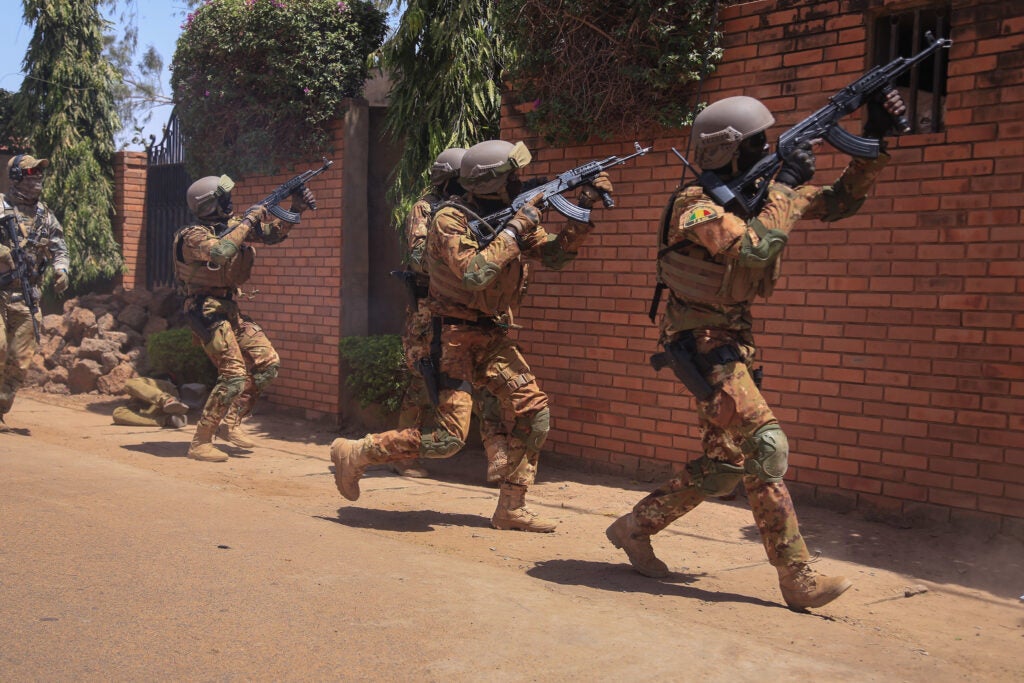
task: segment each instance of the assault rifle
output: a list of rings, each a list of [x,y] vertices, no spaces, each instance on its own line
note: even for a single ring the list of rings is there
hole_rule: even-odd
[[[722,207],[747,219],[759,213],[767,196],[770,181],[782,166],[783,161],[801,143],[823,138],[843,152],[861,158],[876,158],[879,154],[879,140],[860,137],[847,132],[838,125],[840,119],[853,112],[879,93],[889,93],[893,80],[940,49],[950,47],[952,41],[948,39],[935,39],[930,31],[924,35],[929,45],[918,53],[906,58],[900,56],[884,66],[876,66],[828,99],[829,103],[780,135],[775,152],[763,158],[741,177],[725,182],[712,171],[706,170],[699,174],[698,181],[708,196]],[[893,123],[896,134],[904,134],[912,129],[905,117],[901,116]]]
[[[589,222],[591,210],[579,206],[562,197],[562,193],[593,181],[599,173],[613,166],[624,163],[632,158],[647,154],[653,147],[643,147],[635,141],[635,153],[623,157],[610,156],[602,160],[595,160],[562,173],[550,181],[521,193],[515,197],[509,207],[484,217],[469,220],[469,226],[481,249],[491,243],[500,233],[506,224],[521,208],[538,194],[544,195],[537,207],[541,212],[550,206],[568,218],[583,223]],[[601,192],[603,205],[609,208],[615,206],[611,195]]]
[[[29,310],[36,342],[40,343],[40,334],[38,322],[36,316],[39,310],[34,288],[30,281],[34,274],[34,259],[30,258],[21,242],[21,235],[17,220],[14,215],[9,214],[2,217],[4,238],[9,245],[14,267],[12,271],[0,275],[0,287],[4,287],[16,280],[20,280],[23,298]]]
[[[280,203],[293,194],[300,192],[308,181],[327,170],[335,162],[322,158],[323,164],[319,169],[309,170],[294,177],[281,185],[265,198],[257,203],[268,208],[270,213],[280,219],[289,223],[296,224],[300,222],[300,214],[280,207]],[[313,202],[308,205],[316,211],[316,204]]]

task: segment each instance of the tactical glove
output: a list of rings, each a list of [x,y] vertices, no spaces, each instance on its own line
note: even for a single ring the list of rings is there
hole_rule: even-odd
[[[881,140],[892,129],[894,122],[906,112],[906,106],[897,89],[893,88],[886,93],[880,92],[870,99],[867,105],[868,118],[863,131],[864,136]]]
[[[525,204],[520,209],[506,225],[505,230],[510,232],[522,249],[523,240],[540,225],[541,217],[541,212],[536,206],[543,198],[543,193],[538,193]]]
[[[56,272],[53,282],[54,291],[59,294],[67,290],[69,285],[69,276],[67,270],[61,269]]]
[[[614,188],[606,171],[602,171],[589,183],[582,186],[580,192],[578,199],[579,206],[589,209],[594,205],[601,196],[602,192],[611,195]]]
[[[300,190],[296,190],[292,197],[291,211],[296,212],[301,212],[307,209],[315,206],[315,196],[309,188],[303,185]]]
[[[793,151],[783,160],[783,164],[775,179],[776,182],[795,188],[810,181],[815,172],[815,156],[811,142],[805,141],[795,147]]]

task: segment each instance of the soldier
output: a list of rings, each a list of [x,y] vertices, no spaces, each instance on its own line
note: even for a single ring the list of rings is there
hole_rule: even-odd
[[[180,400],[176,386],[166,379],[143,377],[135,377],[126,381],[125,390],[130,398],[126,405],[115,407],[112,416],[114,424],[132,426],[147,426],[171,428],[181,428],[187,425],[188,406]]]
[[[753,368],[756,351],[752,334],[751,304],[755,296],[768,297],[778,276],[779,258],[792,227],[802,217],[832,222],[856,213],[889,158],[885,153],[875,160],[854,158],[834,186],[805,185],[813,177],[815,157],[809,144],[788,157],[769,188],[767,200],[757,216],[747,221],[711,201],[698,184],[683,185],[673,193],[663,215],[657,267],[658,280],[672,292],[661,322],[660,340],[676,373],[697,399],[696,406],[704,454],[686,465],[684,470],[636,504],[631,512],[614,522],[605,533],[614,546],[623,549],[637,572],[654,578],[668,575],[667,565],[656,557],[649,538],[708,498],[728,495],[742,481],[770,562],[777,568],[782,596],[792,609],[820,607],[835,599],[852,585],[846,578],[825,576],[814,572],[783,477],[787,469],[788,445],[785,433],[759,391],[759,378]],[[710,105],[695,118],[691,133],[698,165],[719,175],[725,181],[742,174],[768,153],[765,132],[775,121],[761,101],[738,95]],[[885,100],[872,103],[864,135],[880,139],[891,124],[890,117],[906,110],[896,91]]]
[[[422,429],[426,417],[434,411],[418,363],[430,355],[431,316],[426,304],[429,279],[426,269],[425,254],[428,229],[435,208],[448,198],[465,192],[458,181],[461,161],[466,150],[462,148],[449,148],[440,153],[430,168],[430,188],[413,206],[404,224],[407,253],[406,283],[411,293],[410,303],[407,307],[403,346],[410,373],[410,382],[404,398],[398,421],[398,430],[415,427]],[[478,419],[487,462],[486,482],[490,485],[499,485],[507,459],[507,435],[501,419],[500,405],[485,389],[475,393],[474,412]],[[406,460],[388,462],[388,467],[399,475],[417,478],[429,476],[417,457]]]
[[[53,269],[53,289],[58,294],[65,291],[69,284],[69,259],[62,226],[53,213],[40,198],[44,177],[50,160],[35,158],[27,154],[17,154],[8,163],[9,188],[6,194],[0,194],[3,221],[15,221],[21,247],[31,271],[30,282],[36,301],[41,296],[39,288],[47,266]],[[15,263],[6,224],[0,232],[0,432],[9,431],[4,418],[10,410],[36,350],[33,316],[24,297],[21,279],[12,277]],[[37,309],[34,316],[36,325],[41,325],[41,314]]]
[[[594,226],[570,221],[558,235],[550,235],[540,226],[539,195],[519,210],[491,243],[482,249],[469,228],[468,219],[505,209],[523,187],[517,172],[532,160],[526,145],[493,140],[473,145],[462,158],[460,181],[467,193],[461,198],[447,203],[435,213],[427,239],[426,256],[430,277],[428,303],[435,342],[430,354],[440,371],[438,379],[440,402],[437,411],[438,427],[432,432],[394,431],[369,435],[359,440],[336,439],[330,446],[337,487],[342,496],[350,500],[359,499],[359,480],[367,465],[406,458],[413,454],[440,458],[451,457],[465,445],[472,412],[471,388],[489,389],[513,424],[508,441],[508,460],[491,524],[497,529],[552,532],[556,523],[541,518],[525,506],[525,493],[535,479],[539,453],[549,430],[548,402],[518,347],[506,336],[523,291],[526,274],[524,258],[536,258],[549,267],[562,268],[576,257],[579,248]],[[601,174],[592,184],[581,187],[579,204],[590,209],[602,190],[610,193],[613,188],[606,174]]]
[[[220,462],[228,459],[228,455],[213,446],[212,440],[222,420],[227,419],[226,441],[240,447],[250,448],[255,445],[241,429],[242,420],[250,414],[259,395],[278,374],[280,362],[278,355],[260,326],[242,313],[235,299],[241,285],[248,281],[255,259],[255,251],[250,242],[277,244],[286,238],[292,225],[268,220],[267,208],[258,204],[249,208],[241,218],[234,215],[231,193],[235,184],[227,175],[203,177],[187,189],[187,204],[199,222],[183,228],[174,235],[174,266],[179,290],[185,298],[184,311],[195,334],[200,338],[205,352],[218,370],[217,382],[208,397],[187,454],[195,460]],[[304,187],[292,199],[292,212],[302,212],[315,201],[312,191]]]

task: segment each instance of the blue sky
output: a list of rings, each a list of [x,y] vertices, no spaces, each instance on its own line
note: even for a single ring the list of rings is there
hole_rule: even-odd
[[[139,48],[140,53],[149,45],[153,45],[164,60],[163,87],[165,95],[170,96],[169,73],[168,69],[187,9],[184,0],[138,0],[135,4],[138,14]],[[0,88],[13,92],[20,89],[23,78],[21,69],[26,50],[33,33],[33,28],[21,22],[23,7],[20,0],[0,0],[0,49]],[[159,143],[162,136],[162,127],[166,122],[172,108],[168,105],[153,109],[151,120],[145,129],[145,136],[154,135]],[[129,146],[128,149],[141,149],[141,146]]]

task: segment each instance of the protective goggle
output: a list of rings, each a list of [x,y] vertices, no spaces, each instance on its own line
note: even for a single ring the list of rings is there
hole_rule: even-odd
[[[524,143],[520,141],[516,143],[510,151],[507,159],[497,165],[487,168],[478,168],[475,172],[471,174],[477,180],[492,178],[496,178],[528,165],[532,159],[532,155]]]
[[[234,181],[227,175],[222,175],[219,179],[216,187],[211,191],[198,196],[195,198],[197,206],[203,206],[206,200],[214,199],[222,211],[229,213],[232,207],[231,193],[235,185]]]
[[[30,168],[25,168],[21,169],[21,175],[25,177],[40,176],[44,175],[45,169],[40,167],[32,167]]]

